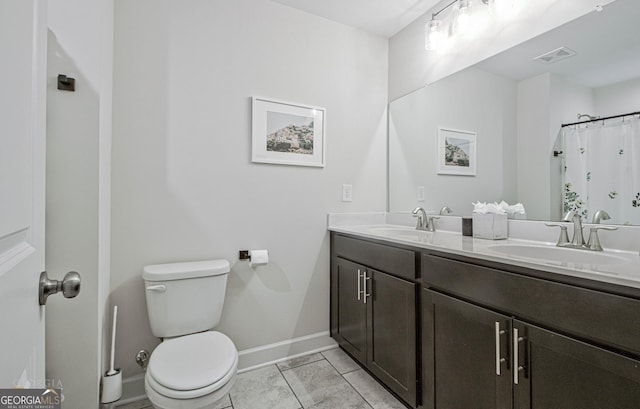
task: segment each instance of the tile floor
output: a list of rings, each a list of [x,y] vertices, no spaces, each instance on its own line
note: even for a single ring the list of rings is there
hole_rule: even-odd
[[[308,355],[247,372],[238,375],[235,384],[228,395],[219,402],[215,409],[310,409],[406,409],[401,403],[380,385],[345,353],[341,349],[337,348],[320,353]],[[153,407],[147,399],[117,407],[117,409],[148,409]]]

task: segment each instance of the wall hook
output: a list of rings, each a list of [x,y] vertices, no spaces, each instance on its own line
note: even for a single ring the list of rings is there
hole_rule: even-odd
[[[75,90],[75,78],[67,77],[67,76],[63,74],[59,74],[58,76],[57,83],[57,88],[60,90],[70,91],[74,92]]]

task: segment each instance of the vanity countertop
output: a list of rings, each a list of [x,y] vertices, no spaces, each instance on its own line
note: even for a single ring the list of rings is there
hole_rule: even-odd
[[[446,252],[463,256],[576,277],[630,287],[640,288],[640,253],[617,250],[608,250],[597,252],[556,247],[554,243],[510,238],[502,240],[487,240],[464,236],[460,233],[442,230],[434,232],[419,231],[407,226],[388,224],[372,224],[374,225],[329,226],[330,231],[424,249]],[[529,249],[534,253],[548,254],[549,258],[532,257],[528,253]],[[559,260],[566,255],[566,260]]]

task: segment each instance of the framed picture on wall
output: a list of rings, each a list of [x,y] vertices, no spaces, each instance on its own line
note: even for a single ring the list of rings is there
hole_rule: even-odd
[[[476,176],[476,162],[477,158],[476,133],[445,128],[438,128],[437,167],[437,174]]]
[[[317,107],[256,97],[252,97],[252,161],[262,163],[305,166],[324,167],[325,163],[325,109]]]

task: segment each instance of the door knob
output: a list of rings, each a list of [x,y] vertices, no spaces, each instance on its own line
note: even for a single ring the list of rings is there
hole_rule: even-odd
[[[78,295],[80,291],[81,281],[80,275],[76,272],[67,272],[62,281],[48,279],[46,272],[41,273],[39,281],[39,305],[45,305],[48,296],[62,291],[65,298],[72,298]]]

